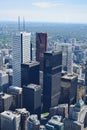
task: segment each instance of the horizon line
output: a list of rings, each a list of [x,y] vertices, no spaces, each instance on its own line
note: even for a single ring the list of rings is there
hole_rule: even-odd
[[[30,21],[26,20],[25,23],[49,23],[53,24],[51,23],[56,24],[87,24],[87,22],[64,22],[60,21],[62,22],[56,21]],[[0,20],[0,24],[2,22],[13,22],[18,24],[18,21],[14,20]],[[22,23],[22,21],[19,22]]]

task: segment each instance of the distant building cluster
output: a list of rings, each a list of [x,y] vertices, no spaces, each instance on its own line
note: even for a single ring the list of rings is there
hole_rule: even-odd
[[[70,43],[54,43],[53,46],[48,41],[48,37],[47,33],[41,32],[36,32],[36,56],[35,54],[36,59],[32,60],[33,58],[32,52],[34,51],[32,47],[31,37],[31,33],[25,31],[20,32],[20,26],[19,29],[13,36],[13,49],[2,49],[0,52],[0,129],[3,130],[85,130],[87,127],[87,59],[83,58],[87,56],[86,52],[87,51],[83,52],[80,46],[76,44]],[[19,23],[20,25],[20,18]],[[85,63],[84,60],[85,59]]]

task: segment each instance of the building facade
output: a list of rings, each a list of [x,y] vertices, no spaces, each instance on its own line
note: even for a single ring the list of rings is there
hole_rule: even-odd
[[[87,95],[87,61],[86,59],[85,70],[85,83],[86,89],[85,87],[85,92]]]
[[[54,52],[50,51],[52,52],[47,51],[49,52],[45,52],[44,55],[44,64],[43,79],[43,111],[49,111],[49,108],[54,106],[58,105],[60,94],[60,86],[61,78],[62,62],[62,52],[56,52],[56,51]]]
[[[34,84],[30,84],[28,85],[23,87],[23,107],[25,107],[30,113],[31,114],[37,114],[40,119],[41,109],[41,86]]]
[[[5,129],[10,130],[19,130],[20,128],[20,117],[21,119],[20,114],[11,112],[12,111],[5,111],[1,113],[1,130],[7,130]]]
[[[27,130],[40,130],[40,121],[38,119],[37,115],[35,114],[33,115],[32,115],[28,118],[27,123]]]
[[[40,63],[35,61],[30,61],[32,62],[28,62],[21,64],[21,73],[22,79],[21,78],[22,83],[22,88],[23,86],[23,85],[27,85],[31,83],[39,85],[39,75]]]
[[[4,69],[3,68],[3,55],[1,51],[0,52],[0,70]]]
[[[0,113],[4,111],[9,110],[12,104],[13,100],[13,96],[8,94],[2,93],[0,93]]]
[[[23,32],[20,32],[16,33],[13,37],[13,85],[21,87],[21,63],[26,63],[24,62],[30,61],[31,58],[29,57],[31,56],[30,51],[30,38],[31,34],[29,33]]]
[[[40,70],[43,70],[43,57],[44,53],[47,49],[47,33],[36,33],[36,61],[39,61],[40,63]]]
[[[7,75],[6,71],[4,71],[0,70],[0,91],[7,92],[7,88],[9,87],[9,82],[8,73]]]
[[[13,110],[14,112],[15,108],[22,108],[22,88],[15,86],[9,86],[8,90],[6,91],[10,94],[13,95],[13,102],[10,108],[10,110]]]
[[[73,104],[76,102],[77,94],[77,86],[78,76],[76,75],[69,75],[65,74],[65,75],[61,77],[61,94],[60,103],[64,103]]]
[[[72,48],[72,44],[66,43],[60,43],[62,44],[57,44],[56,46],[56,50],[62,51],[62,63],[63,67],[62,65],[62,70],[67,71],[68,76],[69,75],[72,75],[73,73],[73,57]]]

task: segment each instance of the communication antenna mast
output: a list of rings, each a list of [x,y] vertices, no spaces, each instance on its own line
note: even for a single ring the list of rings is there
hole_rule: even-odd
[[[18,16],[18,30],[20,33],[20,16]]]
[[[25,31],[25,20],[23,16],[23,31]]]

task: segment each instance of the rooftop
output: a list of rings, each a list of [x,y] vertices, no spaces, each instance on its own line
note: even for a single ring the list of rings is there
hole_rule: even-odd
[[[12,96],[12,95],[4,93],[0,93],[0,97],[2,97],[2,99],[6,99]]]
[[[47,51],[43,53],[45,54],[52,55],[61,54],[63,52],[59,51]]]
[[[30,88],[35,90],[41,88],[40,85],[33,84],[29,84],[29,85],[25,87]]]
[[[63,79],[71,80],[77,77],[77,75],[73,74],[74,75],[70,75],[64,74],[66,75],[62,76],[62,80]]]
[[[9,120],[13,120],[15,117],[19,117],[20,115],[18,113],[10,111],[5,111],[1,113],[1,117],[2,117]]]
[[[21,87],[13,86],[9,86],[8,90],[13,91],[11,92],[16,92],[21,93],[22,92],[22,88]]]
[[[32,67],[36,65],[39,65],[40,63],[36,61],[31,61],[21,64],[24,65],[29,65],[27,66]]]

